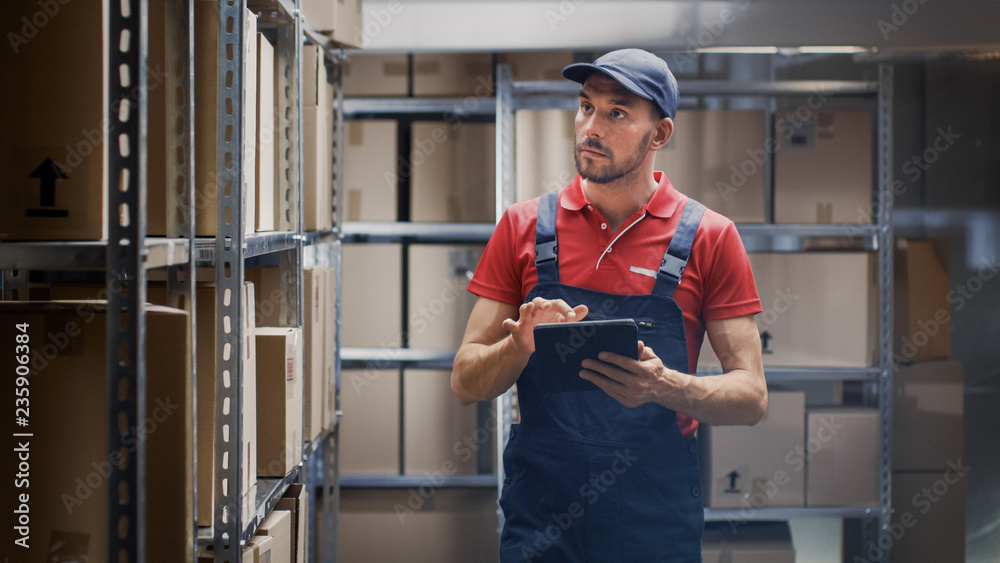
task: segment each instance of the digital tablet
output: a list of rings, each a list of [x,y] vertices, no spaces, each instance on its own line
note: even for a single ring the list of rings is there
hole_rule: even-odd
[[[585,320],[576,322],[544,323],[534,326],[535,353],[543,389],[552,393],[574,391],[600,391],[597,386],[579,376],[584,358],[598,360],[598,354],[603,351],[611,352],[636,359],[638,358],[638,330],[634,319],[618,319],[614,320]]]

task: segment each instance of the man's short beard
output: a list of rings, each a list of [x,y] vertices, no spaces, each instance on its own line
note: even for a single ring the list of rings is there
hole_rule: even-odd
[[[601,184],[606,184],[614,182],[622,178],[636,169],[640,166],[646,155],[648,145],[652,132],[648,132],[643,138],[629,160],[617,165],[613,162],[606,167],[602,172],[590,174],[584,172],[578,150],[573,151],[577,170],[585,180],[592,183]],[[583,143],[575,148],[579,149],[587,143]],[[613,153],[608,154],[609,159],[613,159]]]

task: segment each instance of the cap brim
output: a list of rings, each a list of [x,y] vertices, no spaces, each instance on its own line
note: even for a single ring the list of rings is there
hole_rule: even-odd
[[[583,84],[589,76],[595,72],[600,72],[610,77],[630,91],[643,98],[648,100],[653,101],[653,97],[645,92],[632,80],[626,76],[614,70],[590,63],[574,63],[563,68],[562,73],[564,77],[578,83]]]

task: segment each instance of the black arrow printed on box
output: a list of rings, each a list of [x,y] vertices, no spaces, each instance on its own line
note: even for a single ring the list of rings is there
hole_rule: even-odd
[[[55,197],[56,179],[68,179],[68,175],[50,158],[46,158],[28,177],[32,179],[39,179],[41,184],[39,205],[44,209],[26,209],[26,215],[32,217],[68,217],[68,210],[62,209],[55,209]]]
[[[762,344],[762,354],[773,354],[773,350],[769,350],[769,343],[773,336],[769,332],[765,330],[760,336]]]
[[[730,482],[729,488],[724,492],[739,492],[739,489],[736,488],[736,481],[740,476],[737,471],[734,470],[725,476],[729,478]]]

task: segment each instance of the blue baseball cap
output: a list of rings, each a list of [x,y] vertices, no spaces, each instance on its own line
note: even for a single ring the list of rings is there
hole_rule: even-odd
[[[631,48],[613,51],[602,56],[592,63],[575,63],[562,68],[562,76],[581,84],[593,73],[599,71],[607,75],[635,94],[653,102],[667,117],[674,118],[677,110],[679,94],[676,80],[664,60],[642,49]]]

